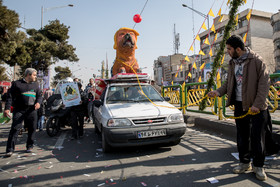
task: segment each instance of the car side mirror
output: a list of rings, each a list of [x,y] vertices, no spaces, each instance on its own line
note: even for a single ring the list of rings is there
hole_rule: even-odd
[[[94,106],[99,107],[104,104],[103,103],[101,100],[94,100],[93,103]]]
[[[168,102],[169,100],[170,102],[170,98],[168,97],[164,97],[164,100]]]

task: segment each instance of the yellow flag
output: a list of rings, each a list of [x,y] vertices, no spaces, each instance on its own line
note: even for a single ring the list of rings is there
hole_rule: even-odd
[[[198,82],[202,82],[201,79],[201,75],[198,80]]]
[[[209,52],[209,55],[212,56],[213,56],[212,47]]]
[[[205,24],[205,21],[202,26],[203,29],[207,30],[207,28]]]
[[[216,32],[215,29],[214,23],[211,28],[211,32],[212,31],[215,33]]]
[[[192,45],[190,48],[191,51],[194,51],[194,49]]]
[[[205,66],[205,63],[203,63],[200,67],[201,71]]]
[[[238,22],[238,13],[235,19],[236,23],[237,26]]]
[[[182,72],[182,65],[181,63],[180,69]]]
[[[215,41],[217,40],[217,34],[215,34],[214,42]]]
[[[191,79],[192,76],[190,72],[188,73],[188,77],[190,77]]]
[[[194,61],[193,68],[197,69],[196,63]]]
[[[222,79],[220,77],[220,73],[218,71],[217,76],[217,80],[218,80]]]
[[[185,60],[189,62],[190,61],[187,55],[185,58]]]
[[[201,49],[199,52],[200,55],[205,55],[205,54]]]
[[[248,0],[243,0],[246,5],[247,1]]]
[[[172,80],[171,85],[173,85],[173,81]]]
[[[247,34],[246,32],[243,38],[244,43],[246,43]]]
[[[204,43],[210,45],[208,38],[209,37],[206,38]]]
[[[230,3],[230,0],[228,0],[227,5]]]
[[[246,17],[246,18],[249,22],[250,19],[252,10],[251,8]]]
[[[215,17],[214,13],[213,12],[211,8],[208,14],[210,16]]]
[[[219,22],[222,22],[223,20],[224,15],[221,15],[219,19]]]
[[[196,40],[200,41],[200,38],[198,34],[196,37]]]
[[[221,9],[220,7],[218,14],[217,15],[221,16]]]
[[[225,56],[225,54],[224,54],[221,62],[221,66],[223,64]]]

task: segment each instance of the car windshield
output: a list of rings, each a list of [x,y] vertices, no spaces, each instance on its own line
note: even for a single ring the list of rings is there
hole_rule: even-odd
[[[141,85],[141,87],[145,95],[142,92],[139,86],[140,85],[113,85],[115,86],[110,86],[108,92],[106,99],[106,103],[108,104],[113,103],[135,102],[149,102],[148,98],[152,101],[164,101],[164,100],[154,88],[150,85]]]

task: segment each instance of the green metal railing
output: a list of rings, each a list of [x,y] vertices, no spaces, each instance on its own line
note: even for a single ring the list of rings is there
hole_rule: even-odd
[[[190,88],[193,87],[199,87],[205,85],[207,85],[207,82],[202,82],[198,83],[188,83],[184,85],[186,86],[178,85],[174,85],[170,86],[162,87],[162,93],[163,97],[168,96],[171,98],[170,104],[180,104],[180,109],[184,109],[187,111],[208,114],[213,115],[214,111],[217,115],[218,108],[217,99],[215,101],[214,106],[214,110],[213,112],[197,110],[188,108],[188,104],[189,106],[193,103],[197,104],[193,106],[199,106],[200,102],[200,101],[204,96],[206,89],[196,88]],[[280,95],[280,84],[279,86],[273,87],[273,86],[270,88],[268,100],[269,99],[269,106],[273,109],[269,111],[272,113],[276,111],[277,109],[278,111],[278,106],[280,98],[278,94]],[[223,96],[222,99],[222,113],[224,117],[232,117],[232,115],[228,115],[226,112],[226,108],[231,108],[229,109],[234,110],[234,106],[226,107],[225,108],[227,97],[228,96]],[[280,78],[280,73],[275,73],[277,74],[271,74],[270,77],[271,79]],[[280,119],[278,120],[272,120],[272,123],[280,125]],[[213,88],[213,90],[216,90],[216,84]],[[207,108],[213,105],[208,104]],[[178,88],[175,91],[174,88]],[[176,99],[175,99],[171,97],[176,97]],[[189,103],[189,100],[193,101]],[[210,102],[208,99],[208,103]]]

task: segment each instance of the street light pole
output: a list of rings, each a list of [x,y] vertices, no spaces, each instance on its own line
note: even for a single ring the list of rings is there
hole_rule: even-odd
[[[186,7],[195,12],[201,16],[205,18],[207,18],[208,28],[209,30],[209,16],[198,11],[190,7],[185,4],[182,4],[183,7]]]
[[[44,12],[49,11],[47,10],[52,10],[60,8],[68,7],[72,7],[75,5],[71,4],[67,4],[69,5],[55,7],[47,8],[44,9],[43,5],[41,8],[41,30],[43,26],[43,16]]]

